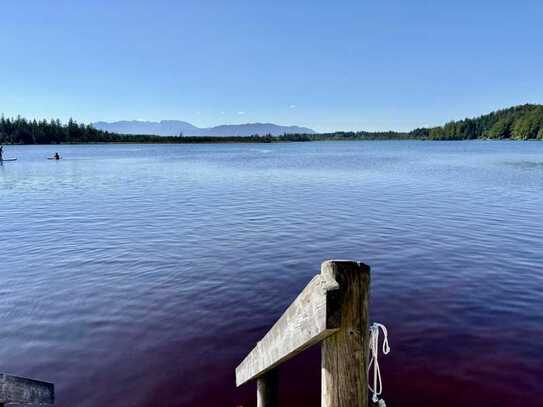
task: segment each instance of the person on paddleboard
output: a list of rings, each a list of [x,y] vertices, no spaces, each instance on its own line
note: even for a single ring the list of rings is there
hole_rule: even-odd
[[[4,146],[2,145],[0,145],[0,160],[3,160],[3,152]]]
[[[60,160],[60,156],[58,152],[55,152],[54,157],[55,160]]]

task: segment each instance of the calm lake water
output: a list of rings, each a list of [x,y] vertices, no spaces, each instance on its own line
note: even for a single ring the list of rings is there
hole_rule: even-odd
[[[337,142],[261,145],[157,145],[8,146],[6,156],[16,156],[20,160],[0,166],[0,328],[0,371],[55,382],[59,406],[255,406],[255,385],[234,388],[234,368],[318,270],[322,261],[331,258],[359,259],[372,267],[371,318],[388,326],[392,352],[381,360],[387,406],[542,406],[543,385],[543,142],[477,142]],[[319,349],[315,348],[282,366],[281,396],[285,405],[320,405]],[[58,150],[65,160],[55,162],[44,159]]]

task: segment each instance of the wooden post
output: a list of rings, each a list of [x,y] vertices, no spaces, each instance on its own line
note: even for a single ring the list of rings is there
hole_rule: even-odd
[[[3,407],[8,404],[54,404],[54,385],[49,383],[0,373],[0,407]]]
[[[236,368],[236,385],[240,386],[250,380],[257,379],[257,391],[258,407],[276,407],[278,402],[277,374],[275,370],[278,366],[316,343],[322,342],[322,407],[368,407],[367,368],[369,348],[368,315],[368,297],[370,278],[370,268],[362,263],[350,261],[331,261],[321,264],[321,272],[311,280],[271,328]]]
[[[319,343],[325,338],[337,332],[339,328],[337,316],[329,314],[329,297],[334,297],[339,285],[330,275],[317,274],[291,304],[279,319],[238,366],[236,370],[236,385],[239,386],[248,381],[259,377],[268,371],[276,367],[313,345]]]
[[[257,407],[278,407],[278,375],[276,369],[272,369],[261,376],[257,378]]]
[[[369,334],[368,329],[368,297],[370,277],[369,272],[369,267],[361,263],[346,261],[329,261],[323,263],[321,267],[321,275],[331,275],[339,284],[340,289],[331,295],[328,305],[330,315],[335,315],[338,319],[340,328],[336,333],[324,339],[321,346],[322,361],[321,378],[322,387],[321,392],[321,407],[368,407],[367,371]]]

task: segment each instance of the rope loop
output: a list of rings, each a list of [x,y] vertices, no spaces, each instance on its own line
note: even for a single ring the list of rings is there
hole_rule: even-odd
[[[380,369],[378,360],[379,350],[379,335],[381,330],[384,337],[382,347],[382,352],[385,356],[390,352],[390,348],[388,340],[388,332],[386,327],[382,324],[373,322],[369,328],[370,333],[369,344],[370,360],[368,366],[368,377],[370,376],[370,372],[373,366],[373,386],[368,383],[369,390],[373,393],[372,400],[375,403],[379,403],[379,407],[386,407],[384,400],[378,398],[382,393],[383,388]]]

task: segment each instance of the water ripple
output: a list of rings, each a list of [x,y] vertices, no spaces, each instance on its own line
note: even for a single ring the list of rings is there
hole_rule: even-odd
[[[383,361],[386,399],[392,405],[537,405],[543,394],[540,384],[543,324],[543,236],[543,166],[543,143],[500,143],[348,142],[273,144],[263,149],[250,145],[116,146],[58,146],[66,160],[51,163],[47,146],[8,147],[20,161],[0,167],[2,250],[0,254],[0,319],[3,329],[0,350],[3,371],[55,381],[59,406],[134,406],[157,405],[180,406],[253,405],[254,388],[234,388],[233,371],[236,365],[328,258],[357,258],[372,265],[371,317],[388,325],[394,352]],[[285,369],[284,397],[292,403],[319,404],[318,353],[311,351]]]

